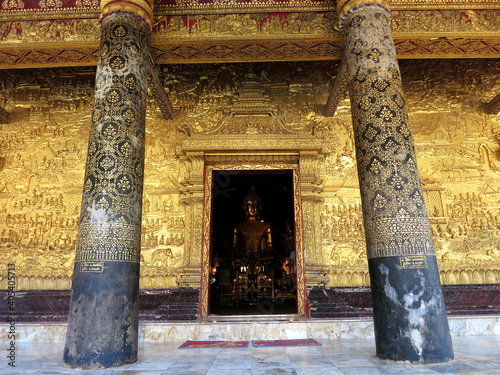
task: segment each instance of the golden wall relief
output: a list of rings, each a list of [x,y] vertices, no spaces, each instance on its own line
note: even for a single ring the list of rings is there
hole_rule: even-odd
[[[0,26],[1,44],[36,43],[44,43],[81,42],[92,42],[99,43],[100,33],[100,25],[98,19],[68,19],[60,20],[56,19],[54,20],[20,20],[0,22]]]
[[[341,37],[338,27],[338,21],[336,12],[306,12],[304,13],[272,13],[212,15],[165,16],[159,19],[154,29],[154,41],[161,42],[173,39],[189,39],[230,37],[234,38],[265,37],[273,36],[290,37],[294,35],[304,37]],[[421,37],[425,34],[434,34],[438,33],[442,36],[473,35],[483,36],[487,35],[496,36],[500,30],[500,10],[428,10],[426,11],[392,11],[391,16],[391,25],[395,38],[411,35]]]
[[[254,0],[250,2],[243,1],[223,0],[214,0],[208,2],[179,0],[173,2],[159,3],[155,9],[161,14],[173,14],[200,13],[207,12],[207,3],[210,3],[209,12],[218,14],[226,11],[232,13],[246,11],[250,13],[267,12],[294,11],[301,11],[330,10],[335,9],[336,1],[314,1],[309,0],[303,1],[297,0],[284,3],[277,2],[259,1]],[[389,0],[391,9],[396,10],[411,9],[409,10],[426,9],[461,9],[466,7],[470,9],[498,9],[498,3],[494,0]]]
[[[246,96],[243,84],[246,75],[252,68],[266,104],[280,120],[272,123],[322,141],[322,157],[301,156],[302,197],[315,218],[304,222],[306,252],[306,274],[310,283],[334,285],[365,285],[369,283],[349,104],[347,98],[341,101],[335,117],[326,117],[322,115],[338,63],[284,63],[233,64],[173,65],[160,67],[160,76],[174,106],[174,121],[164,120],[151,95],[148,100],[141,256],[141,288],[162,288],[196,284],[200,268],[203,177],[203,155],[180,153],[181,142],[189,138],[196,141],[198,133],[213,131]],[[0,268],[15,262],[21,289],[62,289],[70,287],[82,191],[93,95],[94,70],[85,68],[59,69],[0,71],[0,106],[11,114],[9,124],[0,124]],[[500,265],[500,114],[486,115],[483,105],[500,93],[500,61],[477,60],[405,60],[400,63],[421,176],[443,282],[447,284],[499,282]],[[270,149],[273,145],[261,134],[266,129],[247,125],[246,131],[253,131],[255,148]],[[215,146],[222,135],[214,131],[211,141]],[[279,134],[284,139],[293,135]]]
[[[485,114],[483,105],[491,100],[500,90],[498,78],[500,72],[498,62],[485,64],[485,61],[461,61],[454,66],[452,62],[418,61],[401,61],[403,82],[410,114],[410,121],[415,142],[419,168],[424,187],[424,196],[429,213],[442,280],[445,284],[498,282],[500,265],[498,261],[499,239],[498,221],[500,217],[498,189],[499,165],[499,146],[498,142],[499,116],[489,116]],[[359,230],[362,220],[357,189],[352,189],[356,180],[346,176],[346,183],[340,188],[326,184],[324,195],[333,197],[326,199],[326,209],[324,213],[323,240],[327,250],[323,253],[327,261],[334,262],[334,270],[329,276],[332,284],[362,285],[366,272],[365,248],[358,243],[364,241],[364,235]],[[341,107],[338,115],[341,119],[349,109]],[[339,152],[338,159],[345,157]],[[353,242],[348,247],[345,242]]]
[[[338,21],[336,12],[297,12],[295,13],[261,13],[173,15],[159,17],[153,26],[152,45],[173,41],[218,39],[279,38],[307,37],[312,38],[342,38],[338,28]],[[419,37],[437,34],[441,37],[445,36],[458,37],[472,36],[483,37],[487,36],[496,37],[500,31],[500,9],[489,10],[446,10],[392,11],[390,20],[393,33],[395,38],[414,36]],[[0,44],[41,43],[88,42],[98,43],[100,35],[100,26],[98,18],[73,18],[62,17],[49,20],[25,20],[17,18],[0,22]]]
[[[456,35],[458,33],[462,33],[465,35],[478,34],[494,36],[500,28],[500,19],[499,21],[500,10],[492,10],[479,11],[475,10],[432,10],[410,11],[392,11],[390,21],[392,29],[394,35],[401,34],[419,35],[422,36],[428,33],[433,33],[440,32],[442,36]]]
[[[165,16],[159,19],[154,29],[155,40],[160,42],[172,39],[198,39],[204,37],[217,38],[226,37],[238,38],[279,36],[284,37],[288,35],[315,36],[341,36],[334,28],[338,23],[336,12],[305,12],[303,13],[275,13],[233,14],[221,15],[215,14],[209,15]]]

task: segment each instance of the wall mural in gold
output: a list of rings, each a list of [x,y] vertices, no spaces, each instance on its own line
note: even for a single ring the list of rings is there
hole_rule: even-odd
[[[184,154],[181,149],[184,140],[196,138],[197,134],[214,130],[237,100],[245,74],[253,70],[276,118],[276,126],[285,126],[295,134],[304,134],[322,142],[323,157],[301,157],[301,177],[315,182],[310,190],[302,193],[304,209],[319,215],[304,220],[307,281],[309,285],[352,286],[369,284],[362,217],[354,153],[351,117],[348,99],[342,100],[334,118],[321,115],[339,62],[293,63],[220,64],[160,66],[160,76],[173,104],[175,121],[164,120],[153,98],[149,97],[146,127],[146,158],[142,233],[141,288],[164,288],[182,285],[199,285],[201,244],[201,233],[192,228],[201,228],[202,201],[192,187],[203,183],[203,157]],[[10,113],[9,124],[0,124],[0,267],[15,262],[20,289],[70,289],[77,234],[95,76],[94,68],[0,70],[0,106]],[[443,284],[499,283],[500,258],[500,114],[487,115],[483,106],[500,92],[500,61],[475,59],[471,60],[406,60],[400,62],[412,130]],[[253,129],[256,143],[266,142],[262,134],[273,130],[258,127]],[[0,279],[0,286],[5,287],[6,279]],[[214,131],[213,142],[220,136]]]

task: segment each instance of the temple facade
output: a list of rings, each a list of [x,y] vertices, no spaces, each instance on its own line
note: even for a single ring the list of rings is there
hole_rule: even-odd
[[[291,315],[306,319],[332,317],[336,301],[318,301],[318,291],[365,295],[371,288],[378,350],[380,358],[418,362],[438,362],[453,359],[441,287],[468,290],[500,283],[500,5],[495,1],[358,1],[205,1],[114,2],[17,0],[0,3],[0,260],[4,268],[15,264],[17,289],[32,291],[68,291],[73,288],[68,334],[65,361],[84,368],[88,357],[78,331],[90,322],[79,319],[84,307],[96,309],[88,295],[114,295],[105,302],[129,313],[124,319],[131,328],[123,335],[125,359],[110,355],[100,359],[102,367],[135,361],[140,290],[151,295],[179,295],[177,307],[163,313],[166,320],[175,320],[183,310],[191,320],[234,315]],[[396,288],[399,279],[416,286],[411,298],[432,300],[436,311],[423,314],[426,324],[443,328],[424,335],[429,344],[423,350],[385,345],[397,341],[398,330],[407,323],[410,337],[415,326],[404,314],[413,304],[398,303],[391,307],[391,296],[405,302],[410,291]],[[252,187],[259,195],[256,218],[267,224],[262,256],[238,248],[235,240],[237,224],[245,221],[244,198]],[[393,328],[385,328],[386,308],[402,318]],[[7,274],[0,274],[2,290],[8,287]],[[126,308],[114,301],[126,297]],[[123,275],[111,283],[109,275]]]

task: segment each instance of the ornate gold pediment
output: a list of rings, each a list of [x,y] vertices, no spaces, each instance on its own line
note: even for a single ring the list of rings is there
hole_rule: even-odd
[[[276,106],[270,104],[270,98],[265,93],[256,74],[252,72],[246,74],[238,94],[232,104],[227,111],[226,115],[222,118],[214,129],[207,132],[206,134],[214,135],[219,134],[238,135],[293,134],[292,130],[287,128],[283,119],[278,113]]]
[[[249,115],[244,118],[226,117],[218,133],[215,128],[213,132],[193,133],[182,141],[181,146],[181,155],[189,152],[222,153],[268,152],[279,153],[297,153],[301,151],[315,151],[322,154],[323,145],[323,141],[311,134],[298,132],[293,132],[282,125],[280,134],[280,127],[274,128],[272,124],[280,121],[270,116],[266,117]]]
[[[294,134],[291,130],[286,127],[282,118],[279,117],[276,113],[272,112],[257,114],[240,115],[232,112],[224,117],[217,126],[216,128],[206,133],[215,135],[219,134],[236,135],[253,135],[251,136],[269,134]]]
[[[270,151],[279,152],[322,151],[322,142],[310,132],[297,132],[287,126],[284,118],[278,113],[278,108],[270,103],[270,97],[266,95],[256,74],[251,71],[246,74],[236,97],[226,111],[225,115],[214,128],[204,132],[195,133],[191,126],[185,123],[181,131],[185,132],[188,137],[183,141],[181,147],[184,152],[237,152]]]

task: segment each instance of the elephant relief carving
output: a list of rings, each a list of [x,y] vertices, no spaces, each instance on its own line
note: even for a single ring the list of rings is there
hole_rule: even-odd
[[[172,248],[159,248],[155,250],[154,250],[151,256],[151,260],[150,262],[151,266],[158,267],[168,267],[170,264],[173,258],[173,253],[171,249]]]

